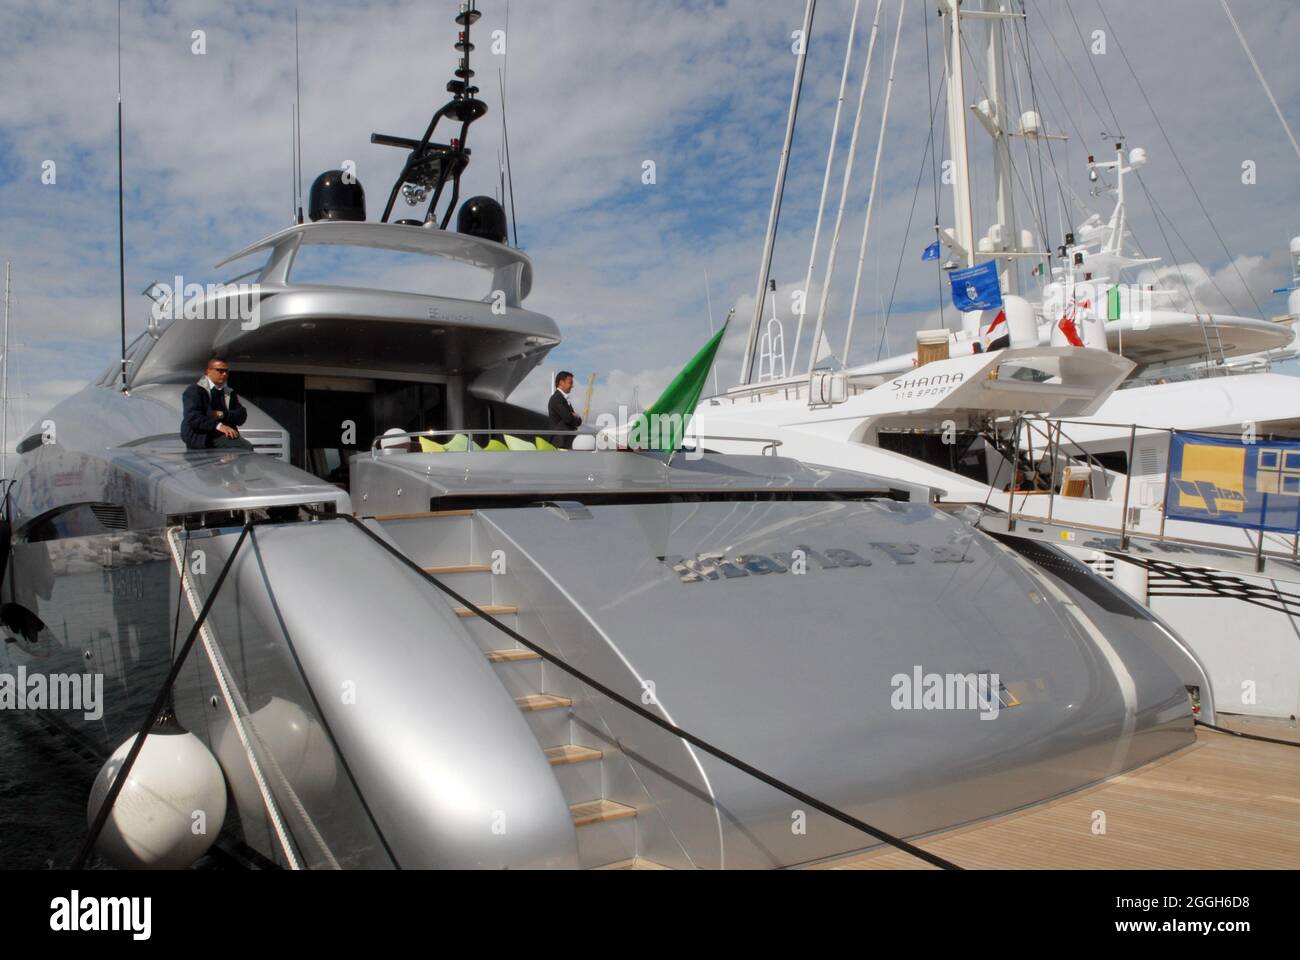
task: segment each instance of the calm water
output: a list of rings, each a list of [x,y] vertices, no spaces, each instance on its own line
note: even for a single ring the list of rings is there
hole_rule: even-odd
[[[95,733],[116,747],[137,729],[168,669],[167,642],[170,637],[168,569],[165,564],[151,564],[140,583],[140,600],[129,609],[129,625],[117,624],[110,575],[96,568],[80,574],[63,572],[53,580],[50,600],[42,603],[41,613],[52,618],[51,626],[72,642],[65,644],[46,635],[40,642],[41,654],[34,658],[18,654],[8,645],[0,651],[0,670],[14,676],[20,662],[30,671],[67,672],[99,669],[107,672],[104,683],[105,718]],[[96,756],[33,712],[0,709],[0,869],[69,869],[87,835],[87,807],[91,787],[108,751]],[[132,676],[132,689],[126,690],[120,681],[124,669]],[[91,650],[93,657],[87,662],[69,651]],[[109,865],[92,858],[91,866],[105,870]]]
[[[71,866],[87,831],[86,809],[90,787],[99,765],[63,747],[61,738],[36,719],[18,711],[0,710],[0,869],[59,869]]]

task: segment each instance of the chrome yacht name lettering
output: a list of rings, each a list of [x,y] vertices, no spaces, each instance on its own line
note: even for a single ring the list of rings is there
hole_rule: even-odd
[[[957,372],[949,374],[936,374],[928,376],[917,376],[892,380],[890,386],[898,398],[906,398],[910,399],[942,394],[949,392],[964,381],[964,373]]]
[[[793,573],[797,575],[813,569],[829,570],[869,567],[872,561],[851,550],[839,548],[827,548],[820,551],[800,544],[791,551],[760,554],[753,553],[730,555],[722,551],[700,553],[691,558],[671,554],[657,559],[675,571],[683,583],[737,579],[770,574]],[[914,557],[923,555],[921,545],[912,543],[874,542],[869,546],[880,551],[895,565],[915,564]],[[964,551],[948,546],[928,548],[928,557],[932,563],[952,563],[973,562]]]

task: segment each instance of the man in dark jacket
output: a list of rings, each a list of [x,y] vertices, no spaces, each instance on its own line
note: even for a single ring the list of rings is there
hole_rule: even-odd
[[[181,435],[188,449],[228,449],[253,450],[252,444],[241,437],[238,428],[247,420],[247,411],[227,385],[230,367],[222,357],[213,356],[208,360],[204,377],[184,390]]]
[[[574,431],[581,425],[582,421],[573,408],[570,397],[574,382],[574,375],[567,371],[560,371],[555,380],[555,390],[548,403],[549,426],[554,430]],[[553,446],[563,449],[572,449],[574,436],[556,435],[552,437]]]

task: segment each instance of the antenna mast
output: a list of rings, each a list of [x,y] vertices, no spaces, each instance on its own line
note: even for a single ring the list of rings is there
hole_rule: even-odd
[[[125,304],[124,229],[123,144],[123,128],[121,78],[121,0],[118,0],[117,11],[117,134],[119,233],[119,279],[120,313],[121,377],[121,391],[127,393],[126,317]]]
[[[302,183],[301,170],[302,158],[301,135],[301,96],[299,42],[299,11],[295,6],[295,84],[294,135],[296,151],[294,184],[295,188],[295,200],[297,223],[302,224],[304,220],[302,196]]]
[[[0,479],[8,479],[7,468],[7,430],[9,417],[8,366],[9,355],[8,342],[10,315],[10,280],[11,262],[7,260],[5,272],[5,308],[3,338],[3,353],[0,361],[2,365],[3,389],[3,422],[0,426]]]
[[[475,72],[470,66],[470,53],[475,47],[470,41],[471,26],[482,17],[474,0],[461,0],[456,22],[460,28],[455,48],[461,54],[454,78],[445,86],[453,98],[435,113],[420,140],[377,134],[371,136],[371,143],[406,148],[411,152],[393,185],[380,222],[388,222],[400,192],[412,207],[422,202],[433,192],[423,222],[424,227],[445,229],[458,202],[461,176],[469,162],[470,154],[466,141],[470,125],[489,111],[487,105],[476,97],[480,89],[471,83]],[[459,135],[446,144],[431,142],[439,120],[445,117],[460,125]],[[440,222],[437,218],[437,206],[449,179],[452,183],[452,191],[446,211]]]

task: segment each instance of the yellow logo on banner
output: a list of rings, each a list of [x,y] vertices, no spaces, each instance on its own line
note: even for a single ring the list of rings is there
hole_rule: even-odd
[[[1180,507],[1205,511],[1214,514],[1225,512],[1240,513],[1244,511],[1246,498],[1245,483],[1245,448],[1187,443],[1183,448],[1182,468],[1176,480]]]

